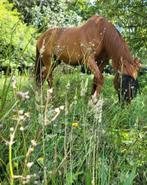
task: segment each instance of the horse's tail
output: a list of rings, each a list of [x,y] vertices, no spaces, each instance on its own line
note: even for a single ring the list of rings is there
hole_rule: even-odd
[[[40,55],[37,45],[36,47],[36,55],[35,68],[35,80],[37,85],[39,85],[41,82],[41,73],[40,75],[41,71],[41,68],[42,64]]]

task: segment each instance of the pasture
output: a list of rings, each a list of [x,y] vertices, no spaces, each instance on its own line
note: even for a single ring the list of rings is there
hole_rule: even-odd
[[[141,89],[141,94],[136,97],[130,105],[121,107],[113,87],[113,77],[105,73],[105,85],[97,107],[92,107],[88,104],[92,81],[92,75],[82,74],[76,69],[67,74],[63,74],[60,70],[55,71],[54,76],[53,90],[48,90],[47,83],[40,92],[35,86],[33,77],[28,74],[11,76],[7,77],[1,74],[0,84],[1,100],[0,125],[1,132],[0,139],[0,159],[1,163],[0,170],[1,170],[0,177],[2,184],[68,184],[75,184],[79,185],[84,184],[88,185],[95,184],[121,184],[125,185],[138,184],[146,184],[146,138],[147,106],[146,87]]]

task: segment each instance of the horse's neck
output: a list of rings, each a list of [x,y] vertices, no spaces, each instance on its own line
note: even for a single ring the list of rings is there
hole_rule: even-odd
[[[107,53],[109,57],[110,58],[111,58],[114,64],[114,66],[120,70],[122,65],[124,64],[124,66],[127,65],[128,67],[133,64],[133,58],[126,43],[125,42],[117,32],[112,32],[114,33],[110,33],[110,35],[108,35],[106,34],[107,37],[105,37],[105,46]]]

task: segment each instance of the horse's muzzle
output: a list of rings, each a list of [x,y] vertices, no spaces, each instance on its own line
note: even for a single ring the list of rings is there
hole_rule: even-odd
[[[136,80],[130,76],[128,75],[122,75],[122,77],[120,81],[120,88],[118,94],[119,96],[119,100],[122,101],[130,102],[137,94],[138,88],[139,90],[139,85],[138,80]]]

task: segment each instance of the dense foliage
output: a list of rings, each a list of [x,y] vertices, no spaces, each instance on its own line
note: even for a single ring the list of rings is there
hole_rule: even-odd
[[[30,26],[29,27],[24,24],[21,18],[21,16],[16,9],[13,9],[13,4],[9,4],[6,0],[2,0],[1,2],[0,0],[0,29],[1,27],[0,36],[0,46],[1,44],[0,53],[0,65],[5,66],[11,66],[15,67],[23,64],[28,63],[28,64],[32,62],[32,56],[34,56],[34,48],[35,43],[34,42],[34,37],[35,29]]]
[[[15,7],[23,14],[23,18],[24,20],[27,24],[31,24],[37,27],[37,28],[41,28],[40,30],[44,29],[48,27],[57,26],[67,26],[76,25],[80,23],[82,19],[82,17],[76,13],[77,12],[73,10],[68,8],[68,3],[64,0],[44,0],[46,1],[38,0],[33,1],[26,0],[26,1],[10,0],[10,1],[15,3]]]

